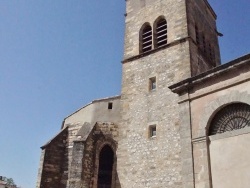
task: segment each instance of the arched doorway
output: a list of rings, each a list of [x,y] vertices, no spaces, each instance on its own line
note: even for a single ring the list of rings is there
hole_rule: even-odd
[[[212,182],[213,188],[222,188],[249,187],[250,181],[249,177],[250,165],[250,160],[249,162],[250,154],[249,148],[250,142],[250,105],[242,103],[233,103],[224,107],[216,113],[211,122],[209,129],[208,135],[210,139],[209,149],[210,157],[210,162]]]
[[[99,156],[99,162],[98,179],[98,184],[97,188],[111,188],[112,186],[112,177],[113,171],[114,157],[114,153],[112,149],[109,145],[105,145],[102,149]]]

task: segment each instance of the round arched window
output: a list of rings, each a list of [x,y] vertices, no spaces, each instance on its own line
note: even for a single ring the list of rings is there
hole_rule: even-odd
[[[209,135],[213,135],[221,133],[228,131],[245,128],[245,127],[250,126],[250,105],[242,103],[233,103],[223,108],[216,114],[211,122],[209,130]]]
[[[167,22],[164,18],[160,18],[162,19],[157,20],[156,24],[155,33],[155,47],[157,48],[166,44],[167,44]]]
[[[144,27],[143,25],[143,29],[141,35],[141,53],[142,53],[152,50],[152,27],[150,25],[146,24]]]

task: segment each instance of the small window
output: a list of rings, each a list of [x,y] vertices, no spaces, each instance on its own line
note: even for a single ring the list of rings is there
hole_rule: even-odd
[[[151,125],[149,128],[149,137],[152,138],[156,137],[156,125]]]
[[[156,25],[155,36],[156,34],[155,38],[156,36],[155,41],[155,46],[156,48],[161,46],[167,44],[167,21],[163,18],[161,18],[161,19],[157,21]]]
[[[150,25],[146,25],[143,29],[141,35],[141,52],[143,53],[151,50],[152,48],[152,29]]]
[[[149,79],[149,90],[152,91],[150,90],[155,90],[156,88],[156,77],[153,77]]]
[[[113,104],[114,103],[110,102],[108,104],[108,109],[112,109],[113,108]]]

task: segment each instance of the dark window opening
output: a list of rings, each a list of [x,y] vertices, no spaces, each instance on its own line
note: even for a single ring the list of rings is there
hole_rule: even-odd
[[[209,52],[208,56],[211,61],[212,66],[215,67],[216,65],[215,60],[214,56],[215,57],[214,53],[214,49],[212,47],[210,43],[208,45],[208,54]]]
[[[216,66],[216,62],[215,51],[213,47],[211,50],[212,58],[213,67],[214,66]]]
[[[151,125],[149,128],[149,136],[150,138],[155,137],[156,137],[156,125]]]
[[[156,41],[155,43],[156,47],[159,47],[163,45],[167,44],[167,21],[165,19],[161,19],[157,22],[156,27],[156,37],[155,41]]]
[[[149,90],[152,91],[150,90],[155,90],[156,88],[156,77],[153,77],[149,79]]]
[[[111,188],[112,184],[112,175],[114,159],[114,153],[111,147],[107,145],[103,147],[100,153],[99,160],[99,164],[98,181],[98,188]]]
[[[198,46],[200,45],[199,32],[197,25],[195,25],[195,30],[196,38],[196,42]]]
[[[112,109],[113,108],[113,104],[114,103],[110,102],[108,104],[108,109]]]
[[[151,26],[147,25],[147,27],[146,25],[142,32],[141,45],[141,52],[146,52],[151,50],[152,48],[152,30]]]
[[[213,56],[212,54],[212,50],[210,42],[208,45],[209,57],[211,61]]]
[[[203,43],[203,51],[206,56],[207,51],[206,46],[207,48],[206,41],[204,34],[202,37]]]

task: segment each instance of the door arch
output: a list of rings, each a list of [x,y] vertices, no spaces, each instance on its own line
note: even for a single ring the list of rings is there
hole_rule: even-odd
[[[108,145],[105,145],[101,150],[99,156],[99,166],[98,173],[97,188],[111,188],[112,186],[113,173],[114,159],[114,152],[112,148]]]

